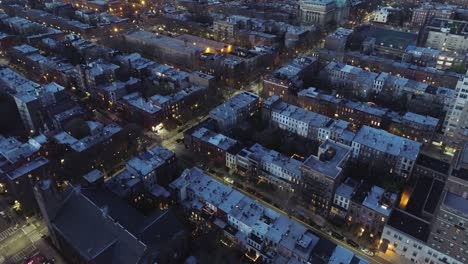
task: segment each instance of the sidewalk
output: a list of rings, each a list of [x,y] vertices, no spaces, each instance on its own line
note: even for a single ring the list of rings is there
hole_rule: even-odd
[[[58,264],[65,264],[67,263],[62,257],[45,239],[41,239],[41,240],[36,241],[35,245],[36,247],[39,251],[42,254],[48,259],[53,259],[56,261],[53,263]]]
[[[405,258],[400,256],[393,251],[389,249],[387,249],[385,253],[379,251],[376,255],[380,258],[388,261],[391,263],[409,264],[412,263],[412,262]]]

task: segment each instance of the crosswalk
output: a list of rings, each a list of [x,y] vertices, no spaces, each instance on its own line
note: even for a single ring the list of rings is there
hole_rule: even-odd
[[[7,238],[11,236],[11,235],[17,231],[18,231],[18,228],[16,227],[10,227],[4,230],[5,231],[0,232],[0,241],[2,241]]]
[[[37,249],[35,245],[30,245],[32,246],[27,247],[18,253],[9,258],[5,261],[5,264],[13,264],[20,263],[29,257],[35,252],[37,251]]]
[[[30,233],[29,232],[28,236],[31,242],[33,243],[40,240],[42,238],[42,234],[39,232],[35,231]]]

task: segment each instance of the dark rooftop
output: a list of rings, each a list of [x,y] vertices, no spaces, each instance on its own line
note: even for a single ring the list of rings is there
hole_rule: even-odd
[[[420,177],[415,185],[412,193],[405,210],[410,213],[421,218],[423,210],[433,214],[441,195],[444,185],[441,181],[437,180],[427,177]]]
[[[404,50],[409,45],[415,45],[417,40],[417,34],[388,29],[387,28],[372,26],[370,32],[370,37],[376,38],[376,45],[394,48]]]
[[[433,158],[422,153],[418,156],[416,163],[416,164],[420,165],[440,173],[448,175],[450,168],[450,164],[441,160]]]
[[[430,224],[425,221],[398,209],[394,209],[387,223],[388,225],[405,233],[421,241],[426,242],[428,238],[430,231]]]
[[[336,244],[326,239],[320,239],[319,241],[314,248],[312,252],[311,256],[309,260],[312,263],[328,263],[328,262],[336,247]]]
[[[428,199],[424,208],[424,211],[428,212],[432,214],[434,213],[439,201],[441,197],[442,192],[444,188],[444,183],[440,181],[436,180],[435,180],[433,184],[432,188],[429,194]]]
[[[454,176],[458,178],[463,180],[468,181],[468,170],[464,168],[462,168],[458,170],[454,170],[452,173],[452,176]]]

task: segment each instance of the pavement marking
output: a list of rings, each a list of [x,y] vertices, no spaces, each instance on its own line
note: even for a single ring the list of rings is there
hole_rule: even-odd
[[[30,257],[37,249],[35,245],[32,245],[25,248],[16,254],[6,260],[9,260],[4,263],[19,263],[25,259],[26,258]]]
[[[10,227],[6,229],[0,233],[0,241],[2,241],[6,239],[12,235],[14,233],[18,231],[18,228],[17,228],[13,226],[14,227]]]

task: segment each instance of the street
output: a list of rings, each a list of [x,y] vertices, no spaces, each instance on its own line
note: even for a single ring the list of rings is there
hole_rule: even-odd
[[[4,212],[5,216],[0,219],[0,263],[11,264],[19,263],[30,257],[34,254],[39,252],[49,259],[55,259],[55,263],[61,264],[66,262],[61,258],[60,254],[55,251],[45,239],[48,234],[48,231],[44,221],[36,216],[24,218],[14,211],[10,205],[5,201],[4,197],[0,197],[0,211]]]

